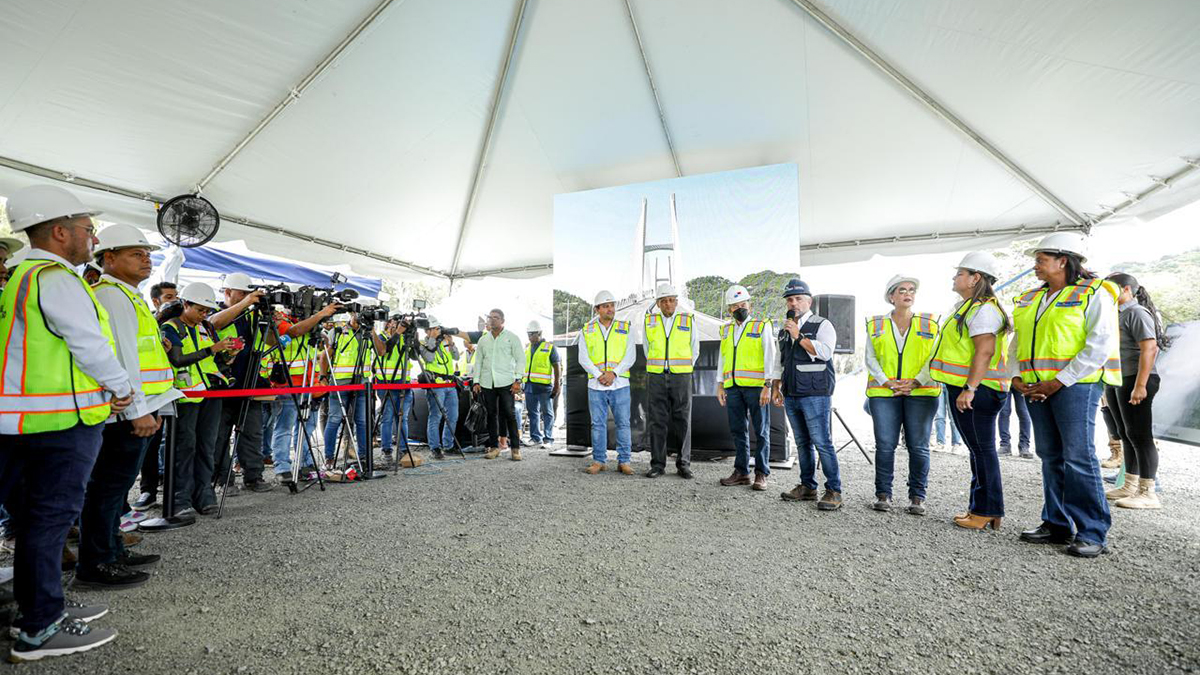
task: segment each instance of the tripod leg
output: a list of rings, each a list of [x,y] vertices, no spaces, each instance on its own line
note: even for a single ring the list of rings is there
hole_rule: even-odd
[[[236,455],[236,448],[240,440],[241,428],[235,427],[230,445],[229,455],[225,458],[228,463],[226,467],[224,483],[218,509],[215,518],[218,519],[222,518],[225,501],[233,482],[233,459]]]
[[[832,411],[844,429],[848,433],[852,440],[866,460],[869,465],[874,465],[870,457],[851,429],[846,423],[835,407]]]

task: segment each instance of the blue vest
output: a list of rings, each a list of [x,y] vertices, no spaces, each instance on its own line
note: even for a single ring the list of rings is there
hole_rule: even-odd
[[[785,330],[781,330],[779,342],[782,368],[782,388],[784,395],[801,397],[822,396],[832,396],[836,381],[832,360],[822,361],[813,358],[799,345],[799,341],[793,342]],[[814,314],[800,327],[801,338],[807,338],[815,342],[818,329],[826,319]]]

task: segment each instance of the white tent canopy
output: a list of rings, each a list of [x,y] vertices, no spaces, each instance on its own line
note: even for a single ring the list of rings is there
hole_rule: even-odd
[[[552,257],[552,194],[780,162],[799,164],[803,263],[861,259],[886,248],[893,254],[963,246],[964,233],[992,243],[1057,226],[1078,228],[1171,210],[1200,198],[1200,40],[1200,4],[1192,0],[768,0],[342,0],[331,2],[216,0],[6,0],[0,19],[5,54],[0,76],[0,195],[34,181],[65,180],[108,191],[89,195],[115,219],[151,228],[155,201],[200,188],[228,218],[219,237],[318,263],[349,263],[364,274],[462,276],[546,274]]]

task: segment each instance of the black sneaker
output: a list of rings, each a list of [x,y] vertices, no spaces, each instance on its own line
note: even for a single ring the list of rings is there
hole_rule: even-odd
[[[137,510],[144,510],[157,504],[157,500],[156,495],[148,492],[142,492],[137,500],[132,505],[133,508]]]
[[[257,493],[272,491],[274,487],[264,481],[255,481],[253,482],[245,483],[244,488]]]
[[[112,641],[117,635],[116,630],[93,628],[84,622],[65,618],[35,636],[29,636],[22,632],[11,648],[9,660],[14,663],[39,660],[48,657],[67,655],[87,651]]]
[[[67,620],[78,621],[88,623],[104,616],[109,612],[108,606],[103,604],[86,605],[69,599],[64,599],[64,609]],[[19,638],[20,630],[14,625],[9,630],[10,638],[15,640]],[[18,611],[13,620],[14,624],[21,618]]]
[[[115,563],[132,570],[149,568],[155,566],[161,561],[161,556],[156,554],[139,554],[125,551],[124,555],[116,560]]]
[[[75,574],[74,586],[82,588],[94,588],[121,589],[137,587],[145,584],[151,576],[145,572],[132,570],[119,564],[102,564],[91,570],[77,570]]]

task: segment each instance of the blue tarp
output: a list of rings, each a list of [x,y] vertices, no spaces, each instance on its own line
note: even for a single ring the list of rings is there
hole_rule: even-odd
[[[329,287],[331,272],[317,267],[257,257],[253,255],[235,253],[206,246],[181,249],[184,255],[183,268],[227,274],[234,272],[243,272],[253,278],[293,284]],[[346,283],[336,286],[335,290],[350,288],[358,292],[360,296],[372,298],[377,297],[382,287],[382,280],[352,275],[345,275],[349,278]],[[154,261],[156,266],[162,263],[163,252],[155,252]]]

